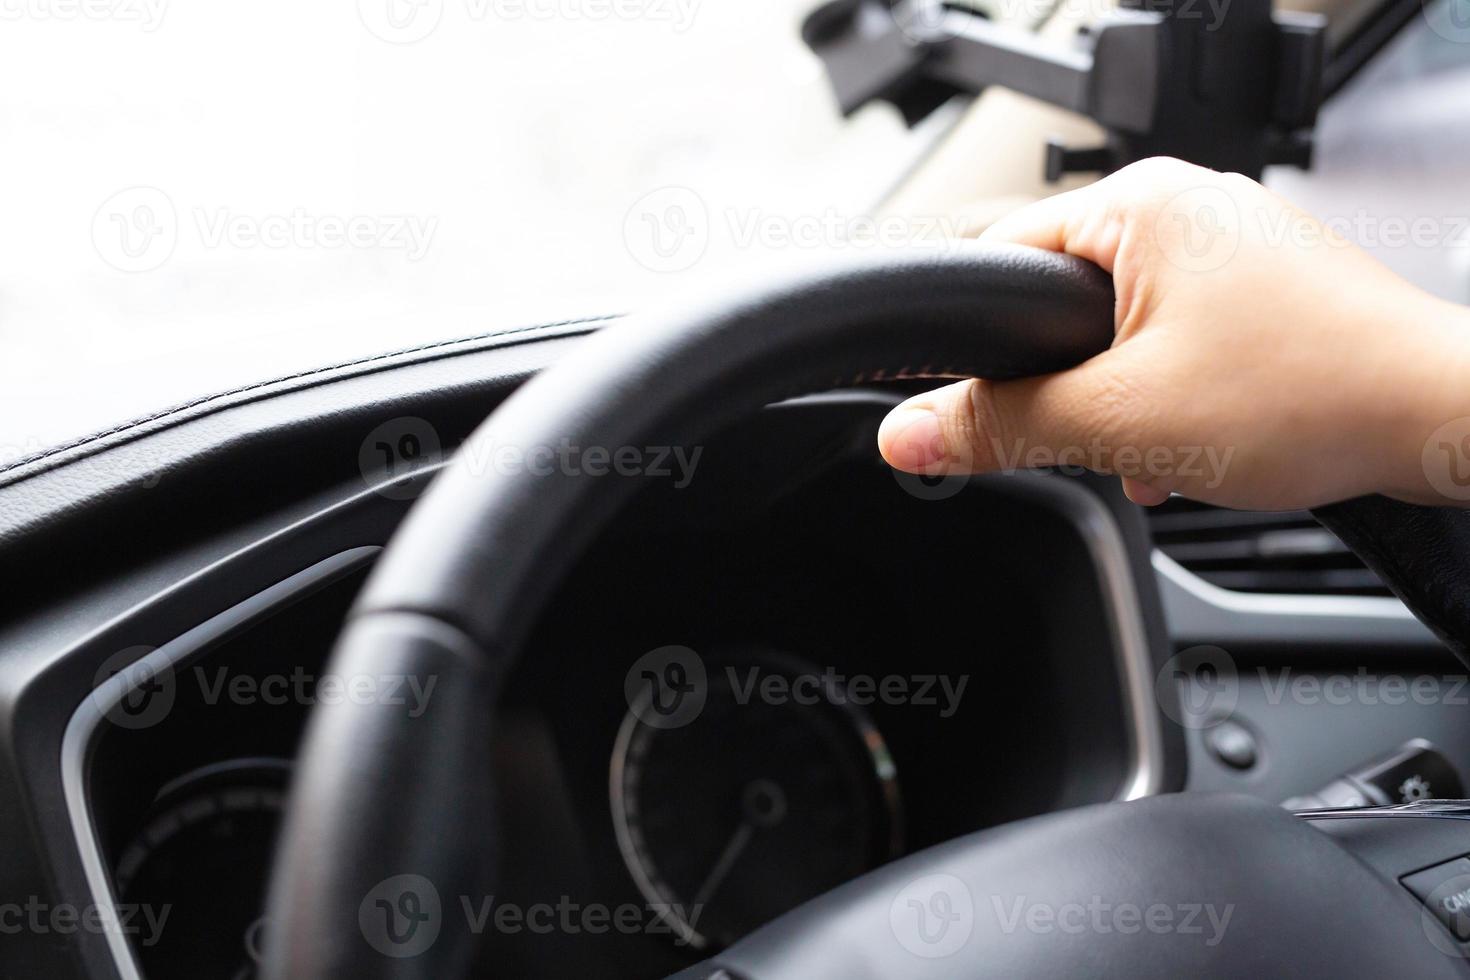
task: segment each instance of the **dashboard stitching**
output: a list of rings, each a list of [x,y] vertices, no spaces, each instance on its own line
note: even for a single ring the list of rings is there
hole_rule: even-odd
[[[566,326],[603,324],[620,318],[624,314],[608,314],[555,321],[490,332],[391,351],[283,376],[200,397],[190,401],[13,461],[0,466],[0,476],[65,452],[80,448],[118,434],[221,400],[275,385],[363,366],[381,361],[484,340],[495,340],[520,334]]]

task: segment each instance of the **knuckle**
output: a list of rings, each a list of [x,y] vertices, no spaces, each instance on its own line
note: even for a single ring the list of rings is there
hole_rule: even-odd
[[[1147,398],[1137,379],[1127,377],[1114,370],[1101,368],[1098,372],[1089,403],[1084,409],[1098,435],[1106,442],[1117,443],[1137,440],[1138,434],[1146,428],[1140,417]]]
[[[1144,193],[1151,196],[1160,192],[1169,193],[1181,187],[1194,186],[1217,179],[1220,175],[1215,172],[1172,157],[1157,156],[1143,159],[1130,164],[1118,171],[1118,176]]]
[[[952,429],[947,435],[957,455],[963,454],[961,464],[978,471],[996,468],[997,453],[994,447],[1005,439],[1005,427],[994,397],[992,385],[985,380],[973,379],[964,383],[963,397],[957,401],[957,410],[951,414]]]

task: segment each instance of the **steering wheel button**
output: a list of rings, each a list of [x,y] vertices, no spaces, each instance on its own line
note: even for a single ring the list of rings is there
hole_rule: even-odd
[[[1211,728],[1206,736],[1207,746],[1220,761],[1233,768],[1243,770],[1248,769],[1255,765],[1258,755],[1256,739],[1252,732],[1240,723],[1232,720],[1226,720]]]
[[[1470,941],[1470,859],[1462,857],[1403,877],[1401,881],[1460,942]]]

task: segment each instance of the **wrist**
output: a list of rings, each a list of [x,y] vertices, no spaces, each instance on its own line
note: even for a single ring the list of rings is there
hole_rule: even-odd
[[[1381,492],[1398,499],[1431,506],[1470,506],[1470,308],[1427,297],[1407,312],[1415,319],[1391,339],[1398,368],[1387,380],[1393,389],[1385,393],[1386,425],[1389,441],[1381,454],[1384,467]],[[1392,322],[1406,323],[1402,310]]]

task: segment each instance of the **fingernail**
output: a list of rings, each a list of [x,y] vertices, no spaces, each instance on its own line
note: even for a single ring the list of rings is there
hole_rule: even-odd
[[[895,409],[880,426],[880,444],[889,463],[903,471],[921,472],[947,460],[949,456],[939,417],[931,410],[915,407]]]

